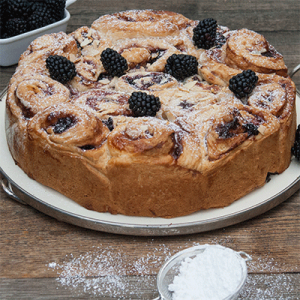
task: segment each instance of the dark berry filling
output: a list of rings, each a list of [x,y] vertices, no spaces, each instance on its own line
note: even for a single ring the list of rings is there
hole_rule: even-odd
[[[226,37],[220,33],[217,32],[215,42],[215,47],[217,48],[221,48],[226,42]]]
[[[225,139],[233,137],[236,134],[235,131],[238,128],[239,124],[238,119],[237,117],[233,117],[235,118],[230,122],[223,124],[221,124],[217,127],[216,132],[218,133],[219,137],[220,138]]]
[[[166,51],[167,50],[158,49],[154,49],[156,50],[151,51],[152,57],[149,61],[148,63],[152,64],[154,63],[163,56]]]
[[[25,108],[23,105],[22,107],[22,111],[25,118],[25,119],[29,119],[33,117],[34,115],[34,114],[31,110],[30,108]]]
[[[187,109],[195,105],[191,103],[190,103],[186,100],[184,100],[180,102],[179,107],[180,105],[183,109]]]
[[[294,144],[291,150],[292,154],[293,155],[294,155],[297,160],[300,161],[300,125],[298,125],[296,132]]]
[[[103,123],[107,126],[110,131],[112,131],[114,129],[114,125],[113,120],[110,116],[107,120],[102,120]]]
[[[165,85],[165,83],[171,81],[171,78],[169,77],[164,76],[163,74],[154,72],[155,73],[153,73],[146,75],[141,75],[141,74],[133,76],[125,76],[124,79],[128,84],[132,85],[132,86],[141,90],[146,90],[150,88],[152,86],[156,84],[161,84],[162,81]],[[149,78],[150,76],[151,80],[149,82],[148,79],[145,83],[142,79],[143,78]]]
[[[179,158],[183,151],[182,138],[183,136],[181,132],[174,132],[176,133],[172,134],[172,140],[174,144],[172,151],[171,149],[171,154],[174,159],[177,160]]]
[[[240,113],[233,112],[234,118],[233,116],[233,120],[224,124],[221,124],[217,126],[216,131],[221,139],[224,139],[231,138],[237,134],[246,133],[248,134],[248,137],[259,134],[258,127],[259,126],[253,123],[244,123],[245,120],[242,120],[240,115],[238,114]]]
[[[92,150],[96,148],[94,145],[86,145],[79,147],[79,148],[85,151],[88,150]]]
[[[276,51],[275,49],[267,49],[269,50],[260,54],[265,57],[275,58],[280,56]]]
[[[247,132],[249,136],[256,135],[260,134],[259,133],[258,128],[259,127],[251,123],[246,123],[248,124],[245,124],[242,126],[246,132]]]
[[[58,118],[54,124],[52,125],[53,127],[53,132],[56,134],[60,134],[67,130],[71,127],[75,125],[75,119],[72,117],[67,116],[67,117]],[[52,118],[51,114],[50,116],[49,114],[48,120],[50,121]]]

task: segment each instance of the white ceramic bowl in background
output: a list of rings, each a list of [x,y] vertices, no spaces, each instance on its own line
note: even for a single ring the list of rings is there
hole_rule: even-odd
[[[66,32],[67,24],[70,18],[70,13],[65,8],[65,14],[63,19],[57,22],[48,25],[44,27],[33,30],[16,36],[5,39],[0,39],[0,66],[9,66],[18,63],[20,56],[27,48],[31,42],[40,36],[45,34],[56,33],[62,31]],[[66,0],[66,7],[67,7],[77,0]]]

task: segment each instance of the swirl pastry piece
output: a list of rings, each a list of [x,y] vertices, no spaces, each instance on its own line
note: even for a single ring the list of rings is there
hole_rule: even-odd
[[[14,90],[14,94],[10,93],[9,94],[7,101],[11,109],[11,113],[19,117],[28,119],[35,115],[38,112],[43,110],[49,106],[56,104],[62,103],[68,101],[70,96],[70,91],[65,86],[54,80],[46,76],[38,76],[28,77],[24,79],[18,80],[11,85],[10,90]]]
[[[19,62],[20,67],[15,71],[21,76],[26,76],[30,75],[35,74],[49,75],[48,71],[45,66],[45,61],[48,56],[55,54],[64,56],[73,61],[77,58],[79,54],[75,39],[62,32],[53,34],[45,35],[38,38],[31,43],[28,48],[21,56]],[[23,65],[23,67],[20,66]]]
[[[225,62],[226,64],[235,68],[239,68],[243,70],[250,69],[256,72],[269,74],[270,73],[275,73],[282,76],[287,76],[287,68],[284,63],[282,55],[277,52],[273,46],[271,46],[263,36],[257,33],[247,29],[243,29],[232,33],[229,37],[227,41]]]
[[[84,56],[79,59],[75,61],[75,63],[77,74],[74,78],[69,84],[74,93],[83,92],[92,88],[96,88],[100,86],[107,87],[110,83],[109,79],[106,83],[102,83],[98,80],[100,74],[105,71],[100,61],[94,57],[90,56]]]
[[[258,73],[267,74],[275,73],[281,76],[287,77],[287,68],[284,62],[281,54],[277,52],[273,46],[269,44],[267,40],[262,35],[247,29],[241,29],[243,30],[232,31],[225,33],[227,41],[221,48],[214,48],[207,50],[201,54],[200,62],[201,66],[201,72],[205,80],[211,83],[226,86],[228,86],[230,78],[245,70],[250,69]]]
[[[157,119],[139,118],[133,118],[125,124],[118,126],[109,137],[108,141],[111,148],[111,154],[116,157],[121,152],[130,153],[134,155],[141,153],[146,156],[150,155],[159,159],[160,155],[169,154],[173,146],[173,142],[171,136],[174,132],[174,128],[170,127],[166,122]],[[159,155],[155,154],[159,152]]]
[[[115,88],[119,91],[123,91],[132,92],[138,90],[145,90],[152,91],[163,90],[172,87],[177,86],[178,84],[177,80],[173,77],[171,75],[159,72],[134,72],[121,76],[116,83]]]
[[[129,65],[130,69],[138,66],[142,66],[148,71],[157,71],[161,72],[164,70],[166,62],[168,57],[175,53],[181,53],[176,47],[169,43],[160,39],[150,38],[145,39],[134,39],[126,40],[122,42],[116,44],[115,48],[127,61]]]
[[[116,40],[129,38],[154,37],[161,38],[179,34],[180,30],[185,29],[195,24],[195,21],[190,20],[182,15],[173,12],[149,10],[132,10],[103,16],[92,23],[92,28],[99,32],[101,36],[112,38]]]
[[[78,106],[70,104],[60,104],[60,105],[49,107],[43,111],[35,115],[30,121],[28,125],[28,151],[32,152],[36,160],[32,161],[28,161],[26,165],[22,165],[24,170],[34,170],[34,172],[27,171],[33,178],[37,178],[40,182],[57,190],[64,194],[66,194],[81,205],[90,209],[114,212],[114,208],[109,203],[110,198],[108,193],[109,183],[103,171],[107,162],[106,146],[106,140],[109,130],[99,119],[89,112]],[[107,200],[98,204],[90,202],[90,198],[99,197],[98,193]],[[67,183],[72,180],[73,188]],[[98,185],[97,192],[94,187]],[[43,165],[38,162],[43,160]],[[69,172],[63,172],[67,168]]]
[[[226,27],[217,25],[215,43],[211,49],[206,50],[195,47],[194,28],[200,23],[173,12],[149,10],[133,10],[103,16],[93,22],[91,28],[85,26],[68,35],[61,33],[45,35],[32,42],[21,57],[15,73],[10,82],[6,103],[6,132],[9,149],[16,163],[33,179],[58,191],[89,210],[134,216],[173,218],[190,214],[203,209],[224,207],[264,184],[268,173],[282,173],[289,165],[296,126],[295,86],[287,74],[287,70],[281,55],[259,34],[246,29],[231,31]],[[56,69],[56,64],[65,61],[65,68]],[[63,84],[57,81],[64,77]]]
[[[280,173],[288,167],[290,163],[290,152],[294,143],[295,135],[294,129],[296,126],[296,106],[295,99],[296,95],[295,93],[296,89],[294,83],[289,78],[285,78],[275,75],[271,76],[265,75],[260,77],[258,85],[250,96],[248,100],[249,105],[270,113],[278,119],[281,128],[280,133],[280,152],[281,162],[278,166],[278,172]]]
[[[28,124],[30,139],[34,140],[40,136],[42,136],[48,143],[52,143],[64,150],[68,149],[73,152],[75,152],[74,147],[85,150],[86,149],[90,149],[99,148],[106,138],[108,132],[109,132],[105,125],[94,115],[80,107],[70,104],[61,104],[53,107],[49,107],[32,118]]]
[[[116,116],[120,115],[127,116],[131,116],[132,112],[129,110],[128,103],[129,95],[124,93],[119,93],[112,90],[94,89],[80,94],[80,96],[74,98],[73,102],[78,105],[88,108],[92,111],[98,116],[102,119],[106,119],[111,116]]]

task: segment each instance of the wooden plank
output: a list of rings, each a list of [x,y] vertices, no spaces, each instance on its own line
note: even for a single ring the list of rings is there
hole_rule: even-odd
[[[156,275],[138,278],[131,276],[123,276],[109,281],[99,278],[82,278],[81,283],[76,286],[70,285],[63,285],[57,280],[53,278],[27,279],[0,279],[0,295],[2,300],[29,300],[36,299],[43,300],[74,299],[81,300],[89,298],[94,298],[106,300],[121,299],[133,299],[131,300],[152,299],[158,296],[156,285]],[[256,274],[249,274],[246,283],[239,295],[238,300],[267,300],[276,299],[295,300],[300,299],[300,274],[294,274],[266,275]]]
[[[266,30],[270,31],[287,29],[299,31],[299,12],[300,6],[299,1],[294,0],[286,1],[275,1],[271,0],[267,1],[254,0],[250,2],[248,1],[227,0],[211,1],[207,0],[201,1],[190,0],[184,1],[174,1],[170,0],[162,1],[146,0],[127,2],[121,2],[117,0],[105,0],[100,3],[96,0],[91,0],[87,6],[86,1],[79,1],[68,9],[72,15],[71,24],[89,24],[95,19],[104,14],[116,12],[131,9],[147,9],[151,8],[157,10],[171,10],[182,14],[193,19],[200,20],[205,18],[212,17],[218,20],[219,24],[225,25],[231,27],[232,29],[246,27],[256,30]],[[90,9],[92,7],[97,9]]]
[[[300,225],[299,218],[300,212],[299,191],[287,201],[270,211],[253,219],[234,226],[214,231],[178,237],[136,237],[115,235],[92,231],[57,221],[43,214],[28,206],[24,206],[4,196],[1,190],[0,212],[5,218],[0,218],[0,247],[1,251],[0,262],[0,278],[25,278],[52,277],[56,274],[46,266],[51,262],[64,263],[70,255],[77,257],[91,251],[109,251],[115,256],[123,254],[124,265],[134,264],[138,259],[142,259],[155,254],[154,259],[159,261],[149,270],[150,274],[157,273],[160,267],[167,257],[185,248],[199,244],[220,244],[238,251],[245,251],[254,258],[249,267],[250,272],[263,273],[300,272],[300,254],[299,239]],[[118,245],[122,245],[121,249]]]

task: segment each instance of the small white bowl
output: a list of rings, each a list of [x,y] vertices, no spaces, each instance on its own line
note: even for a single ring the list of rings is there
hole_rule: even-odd
[[[57,22],[48,25],[44,27],[33,30],[16,36],[5,39],[0,39],[0,66],[9,66],[18,63],[20,56],[27,48],[31,42],[40,36],[45,34],[56,33],[62,31],[66,32],[67,24],[70,18],[70,13],[65,8],[65,13],[63,19]],[[77,0],[66,0],[66,7],[75,2]]]
[[[246,262],[252,260],[250,256],[243,251],[237,252],[229,248],[224,247],[219,245],[209,245],[201,245],[188,248],[179,252],[170,258],[161,268],[157,276],[157,285],[158,291],[160,296],[153,300],[172,300],[172,292],[169,291],[168,287],[173,281],[175,276],[179,274],[179,268],[182,262],[187,258],[193,258],[197,255],[203,253],[206,248],[211,247],[209,248],[227,249],[231,255],[231,259],[233,259],[240,265],[241,269],[241,276],[239,279],[239,284],[234,292],[221,300],[233,300],[237,298],[239,293],[243,287],[245,283],[247,276],[247,267]],[[215,300],[220,300],[219,298]]]

